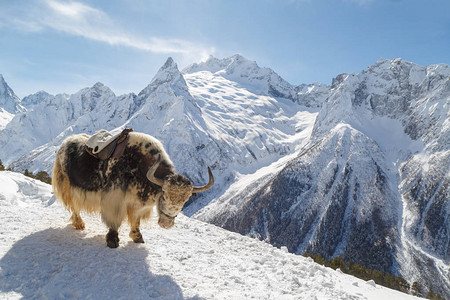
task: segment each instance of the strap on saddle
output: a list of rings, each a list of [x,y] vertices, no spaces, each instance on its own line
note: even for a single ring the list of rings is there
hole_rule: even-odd
[[[113,140],[105,147],[98,153],[94,153],[92,148],[85,146],[85,150],[91,155],[101,160],[106,160],[110,158],[119,158],[123,153],[128,141],[129,137],[129,133],[133,131],[132,127],[122,130],[121,134]]]

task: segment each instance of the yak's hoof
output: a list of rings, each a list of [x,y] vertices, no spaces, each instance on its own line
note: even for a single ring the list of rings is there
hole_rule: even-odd
[[[81,217],[78,215],[73,214],[70,219],[71,223],[72,221],[72,226],[77,230],[84,230],[85,228],[85,224]]]
[[[140,236],[140,237],[133,240],[135,243],[144,243],[144,240],[142,236]]]
[[[118,232],[114,230],[110,229],[107,235],[106,236],[106,242],[108,247],[111,248],[116,248],[120,245],[119,244]]]
[[[137,243],[144,243],[144,239],[143,239],[142,235],[139,230],[135,230],[131,231],[129,235],[134,242]]]
[[[73,224],[74,228],[77,230],[83,230],[85,229],[85,225],[84,222],[80,222],[82,223]]]

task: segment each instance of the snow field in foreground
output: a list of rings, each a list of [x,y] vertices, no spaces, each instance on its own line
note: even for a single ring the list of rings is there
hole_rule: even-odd
[[[177,217],[176,226],[170,230],[160,229],[154,217],[141,228],[146,244],[134,244],[128,236],[129,226],[124,224],[119,232],[120,246],[116,249],[109,249],[105,243],[106,227],[102,224],[98,215],[83,215],[86,225],[85,231],[77,231],[67,224],[70,215],[60,203],[54,201],[50,186],[17,173],[0,172],[0,294],[0,299],[30,298],[55,299],[78,298],[95,299],[111,297],[122,299],[410,299],[412,296],[378,286],[321,266],[304,257],[287,253],[285,248],[277,249],[270,245],[181,215]]]

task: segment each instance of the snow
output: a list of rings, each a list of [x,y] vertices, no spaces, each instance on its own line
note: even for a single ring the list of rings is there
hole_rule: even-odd
[[[15,114],[12,114],[0,107],[0,130],[3,130],[12,119],[13,119],[14,115]]]
[[[400,237],[395,248],[396,270],[410,282],[416,281],[420,282],[425,278],[430,281],[426,285],[440,286],[448,294],[450,270],[448,262],[448,218],[450,207],[446,198],[448,198],[449,158],[449,94],[450,75],[449,66],[444,64],[425,67],[419,66],[401,59],[388,60],[380,59],[377,63],[357,75],[353,74],[342,76],[336,79],[330,96],[319,113],[312,136],[318,141],[336,126],[345,123],[362,133],[377,144],[371,153],[381,150],[384,163],[383,169],[389,180],[386,186],[396,193],[390,199],[392,209],[383,213],[384,216],[393,212],[398,216],[398,232]],[[430,225],[430,220],[439,220]]]
[[[215,196],[204,199],[185,209],[186,214],[191,215],[204,206],[213,198],[217,198],[226,190],[235,190],[228,185],[242,181],[242,177],[246,175],[249,180],[254,179],[254,173],[258,170],[269,165],[298,150],[309,137],[317,114],[314,110],[299,106],[286,99],[276,99],[269,96],[255,94],[244,87],[217,74],[205,70],[183,75],[190,93],[201,111],[201,116],[196,116],[196,122],[204,121],[203,126],[195,126],[202,131],[196,135],[206,135],[208,136],[195,144],[203,146],[198,154],[209,166],[214,166],[216,170],[216,191]],[[178,165],[184,166],[185,170],[194,169],[197,167],[187,165],[185,160],[179,160]],[[273,170],[269,169],[269,173]]]
[[[83,215],[86,225],[85,231],[77,231],[67,224],[69,214],[59,202],[55,202],[50,186],[17,173],[0,171],[0,207],[2,214],[0,221],[0,299],[39,298],[45,299],[72,298],[165,299],[413,299],[414,297],[367,282],[316,264],[310,259],[288,253],[283,249],[277,249],[267,244],[181,215],[177,217],[175,228],[168,230],[160,229],[154,218],[142,226],[141,232],[146,240],[146,244],[135,244],[127,237],[129,226],[123,226],[119,233],[121,241],[118,249],[109,249],[105,244],[104,236],[107,230],[97,215]]]
[[[256,186],[261,186],[286,166],[286,164],[299,155],[299,153],[304,147],[309,140],[312,130],[315,114],[310,115],[304,115],[302,121],[305,126],[297,138],[302,141],[297,147],[294,153],[284,156],[278,160],[266,166],[260,168],[254,172],[248,169],[239,168],[234,172],[235,180],[225,192],[223,195],[214,199],[207,205],[198,205],[203,208],[196,212],[193,216],[194,217],[201,220],[208,220],[220,212],[225,212],[231,214],[245,204],[245,200],[237,195],[246,195],[250,191],[254,190]],[[193,210],[188,207],[185,211],[186,214],[190,214]]]
[[[220,59],[210,56],[206,61],[192,64],[183,70],[183,74],[185,75],[203,72],[208,72],[234,82],[252,92],[259,95],[263,95],[289,99],[302,105],[319,108],[329,93],[329,86],[319,83],[308,85],[301,85],[296,88],[282,78],[275,72],[271,69],[263,67],[259,67],[255,61],[251,61],[238,54],[228,58]]]
[[[390,118],[386,116],[381,116],[371,115],[370,117],[362,118],[359,120],[352,123],[352,127],[362,132],[378,144],[378,145],[383,151],[388,162],[397,165],[399,161],[405,161],[408,156],[412,153],[417,153],[422,151],[424,147],[423,143],[419,140],[412,140],[404,131],[403,126],[399,120]]]

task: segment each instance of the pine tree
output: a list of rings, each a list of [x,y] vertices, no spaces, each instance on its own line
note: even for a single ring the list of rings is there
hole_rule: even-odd
[[[0,162],[0,171],[4,171],[5,169],[4,164],[3,166],[1,159]]]
[[[396,280],[395,276],[394,274],[386,273],[384,276],[383,281],[385,286],[391,288],[399,290]]]
[[[377,270],[372,270],[371,273],[371,277],[377,284],[384,285],[384,276],[382,272]]]
[[[327,262],[326,266],[334,269],[335,271],[338,268],[340,268],[342,271],[346,269],[345,264],[342,258],[340,257],[336,257],[332,259],[331,259]]]
[[[33,173],[28,171],[28,169],[25,169],[24,174],[25,176],[29,177],[34,178],[34,177]]]
[[[311,257],[314,261],[315,262],[322,265],[325,265],[325,260],[321,255],[320,253],[318,254],[305,253],[304,256],[307,257]]]
[[[37,173],[34,177],[39,180],[46,183],[51,184],[51,178],[48,173],[44,171],[41,171]]]
[[[405,293],[408,293],[410,289],[410,285],[403,277],[399,276],[398,276],[395,281],[396,281],[396,289]]]
[[[446,300],[439,294],[434,293],[432,289],[429,289],[429,291],[426,296],[427,299],[438,300]]]
[[[413,283],[411,287],[411,291],[414,296],[423,297],[423,290],[421,284],[416,281],[414,282]]]

